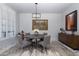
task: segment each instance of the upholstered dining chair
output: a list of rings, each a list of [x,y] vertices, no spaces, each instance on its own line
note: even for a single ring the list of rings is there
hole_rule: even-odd
[[[50,35],[45,35],[44,38],[44,40],[38,43],[40,44],[44,47],[43,48],[47,49],[50,48],[50,37],[51,39]]]
[[[29,45],[30,44],[32,44],[28,41],[26,41],[30,38],[24,38],[24,39],[23,41],[20,35],[18,36],[17,37],[17,47],[19,48],[23,48]]]

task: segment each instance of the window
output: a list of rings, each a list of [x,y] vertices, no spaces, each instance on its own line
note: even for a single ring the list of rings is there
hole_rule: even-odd
[[[9,8],[10,9],[6,8],[0,8],[0,38],[1,38],[14,37],[16,34],[16,16],[15,18],[16,14],[13,10]]]

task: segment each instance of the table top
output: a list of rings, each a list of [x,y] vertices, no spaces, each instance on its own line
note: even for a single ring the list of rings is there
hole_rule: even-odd
[[[31,34],[24,37],[35,38],[41,38],[45,36],[42,34],[36,34],[38,35],[34,34]]]

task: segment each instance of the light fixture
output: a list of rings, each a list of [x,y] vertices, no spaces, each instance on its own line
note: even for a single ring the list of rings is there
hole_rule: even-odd
[[[39,12],[38,14],[37,7],[38,3],[35,3],[35,8],[36,10],[35,11],[37,12],[33,13],[32,14],[32,18],[35,18],[35,20],[39,20],[37,19],[41,17],[40,14]],[[39,33],[39,29],[37,28],[32,31],[37,35]]]
[[[37,17],[37,7],[38,3],[35,3],[36,7],[36,19]]]
[[[36,18],[36,21],[38,17],[39,19],[41,16],[39,12],[38,14],[37,7],[38,3],[35,3],[35,5],[36,13],[32,13],[32,18]]]
[[[32,31],[36,34],[40,33],[39,32],[39,29],[35,29]]]

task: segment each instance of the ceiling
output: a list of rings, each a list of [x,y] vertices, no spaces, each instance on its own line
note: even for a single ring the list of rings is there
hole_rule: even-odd
[[[37,12],[40,13],[60,13],[65,11],[68,7],[72,5],[72,3],[38,3],[37,8]],[[35,7],[35,3],[5,3],[16,11],[20,13],[35,13],[36,11]]]

